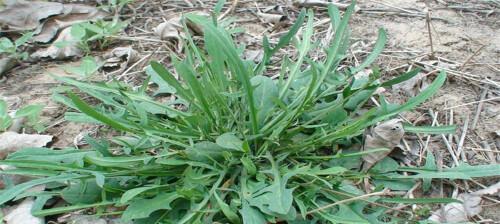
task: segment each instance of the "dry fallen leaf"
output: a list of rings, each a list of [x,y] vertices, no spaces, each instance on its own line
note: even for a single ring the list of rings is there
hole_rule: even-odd
[[[393,149],[400,144],[400,142],[404,134],[404,130],[400,119],[393,119],[381,123],[371,129],[367,130],[365,138],[364,146],[364,150],[376,149],[381,148],[385,148],[389,149],[389,151],[377,152],[367,154],[362,157],[365,162],[363,166],[363,172],[368,170],[379,161],[387,156],[391,151]]]
[[[182,43],[182,32],[181,34],[182,27],[179,17],[176,17],[161,23],[155,28],[153,30],[158,37],[162,40],[164,40],[170,42],[173,47],[177,49],[181,49]]]
[[[282,22],[288,18],[284,15],[278,14],[274,14],[258,12],[257,15],[263,22],[268,23],[276,24]]]
[[[7,27],[7,31],[19,31],[30,30],[34,29],[40,25],[40,21],[53,15],[57,15],[63,12],[63,4],[55,2],[40,2],[36,1],[30,2],[20,0],[12,2],[14,3],[9,2],[4,10],[0,11],[0,24],[3,27]]]
[[[21,202],[21,203],[17,205],[12,209],[7,211],[5,217],[2,219],[4,220],[6,224],[41,224],[45,223],[44,219],[39,217],[36,217],[31,214],[31,210],[34,204],[34,200],[31,198],[26,198],[26,199]]]
[[[456,198],[464,203],[455,203],[457,202],[447,204],[442,208],[434,212],[428,220],[431,221],[441,223],[459,223],[468,221],[469,217],[472,217],[479,214],[483,210],[480,204],[482,200],[481,196],[486,195],[497,195],[500,191],[500,182],[487,188],[470,193],[463,193],[458,195]]]
[[[160,24],[152,30],[161,40],[167,41],[171,43],[172,47],[180,51],[183,45],[182,40],[184,36],[184,30],[181,22],[181,18],[180,16],[174,17]],[[189,29],[195,35],[199,35],[203,34],[203,29],[199,26],[188,20],[186,20],[186,25]],[[202,15],[206,15],[205,13],[200,12],[196,14]]]
[[[115,67],[119,67],[123,69],[128,65],[129,65],[139,60],[138,52],[133,49],[129,46],[130,47],[118,47],[114,49],[110,52],[105,55],[104,56],[105,61],[103,66],[109,68]]]
[[[80,56],[82,55],[82,51],[77,47],[77,42],[71,34],[71,27],[68,27],[61,31],[61,32],[55,41],[47,48],[38,50],[30,56],[37,59],[42,58],[63,59],[71,57]],[[64,46],[58,46],[56,45],[63,43]]]
[[[326,7],[330,4],[332,4],[341,9],[346,9],[349,5],[350,4],[345,4],[333,2],[331,2],[327,0],[296,0],[292,3],[297,6],[308,7]],[[357,6],[354,7],[356,8],[354,8],[356,12],[360,10],[361,9]]]
[[[413,97],[414,96],[421,92],[421,90],[426,88],[426,87],[429,83],[430,80],[425,79],[425,73],[420,73],[405,82],[404,82],[396,84],[392,86],[393,91],[399,92],[407,96]]]
[[[107,13],[92,6],[83,5],[79,4],[64,4],[62,14],[50,17],[40,26],[36,29],[34,38],[32,39],[37,42],[46,43],[52,40],[57,34],[61,30],[74,24],[86,21],[96,20],[105,17]]]
[[[8,154],[17,150],[28,147],[42,147],[46,145],[52,141],[53,136],[48,135],[28,134],[21,134],[14,132],[8,131],[0,134],[0,159],[4,159]]]
[[[15,58],[11,57],[2,57],[4,58],[0,58],[0,77],[5,73],[14,67],[18,62]]]
[[[58,219],[58,222],[62,223],[75,224],[107,224],[107,222],[105,219],[99,218],[94,215],[86,215],[76,214],[72,214],[68,217],[66,217],[64,216]]]

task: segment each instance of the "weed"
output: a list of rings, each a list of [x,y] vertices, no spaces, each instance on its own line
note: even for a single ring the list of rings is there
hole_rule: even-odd
[[[0,54],[4,53],[11,57],[12,57],[17,60],[26,60],[29,56],[27,52],[21,52],[20,47],[30,40],[33,36],[33,32],[27,32],[13,42],[9,39],[5,37],[0,38]]]
[[[117,20],[109,21],[102,20],[98,20],[94,22],[85,22],[76,24],[71,27],[71,34],[74,39],[78,42],[78,46],[85,52],[89,53],[94,43],[96,43],[98,48],[103,49],[107,47],[111,39],[111,36],[115,35],[124,29],[128,25],[125,22]]]
[[[10,114],[9,112],[7,103],[3,100],[0,100],[0,132],[7,130],[13,123],[14,119],[25,118],[27,119],[27,125],[34,128],[37,132],[41,132],[45,129],[43,124],[40,121],[40,114],[43,108],[43,105],[37,104],[28,105],[20,108],[14,114]]]
[[[0,192],[0,204],[34,194],[37,198],[33,215],[44,216],[58,214],[86,208],[95,208],[98,215],[108,215],[106,207],[112,205],[123,209],[113,210],[112,215],[119,214],[123,220],[133,220],[144,223],[274,223],[286,221],[290,223],[391,223],[404,222],[404,217],[395,217],[385,213],[388,207],[385,203],[448,203],[454,199],[414,199],[395,197],[381,197],[388,194],[382,187],[400,186],[421,179],[444,178],[461,179],[497,175],[498,166],[461,166],[440,171],[432,168],[401,167],[391,158],[365,173],[358,171],[360,157],[371,151],[362,151],[356,146],[366,128],[414,108],[437,92],[445,81],[446,75],[442,73],[421,93],[402,105],[391,104],[379,96],[380,108],[366,104],[377,88],[389,86],[407,80],[419,72],[412,72],[386,82],[379,81],[380,73],[375,70],[366,78],[356,78],[354,74],[370,65],[381,52],[386,40],[385,32],[381,29],[373,51],[359,67],[347,68],[339,66],[346,56],[349,43],[348,21],[354,9],[354,3],[346,11],[342,19],[337,8],[330,6],[329,11],[335,35],[327,47],[325,60],[314,61],[308,56],[318,43],[312,43],[313,27],[313,12],[302,11],[296,22],[274,47],[264,38],[264,57],[258,65],[241,59],[243,48],[237,47],[226,30],[211,19],[188,14],[186,18],[204,28],[204,48],[200,48],[187,33],[184,57],[172,55],[171,60],[180,81],[158,62],[152,62],[147,71],[149,77],[140,88],[134,88],[122,82],[93,83],[62,77],[57,78],[99,101],[97,105],[91,106],[74,93],[56,94],[56,99],[74,109],[67,116],[79,121],[94,122],[108,125],[124,134],[108,140],[86,139],[92,148],[85,150],[70,149],[56,150],[44,148],[19,150],[0,163],[14,166],[18,169],[3,171],[12,174],[26,174],[41,177]],[[273,55],[294,38],[305,21],[301,37],[297,39],[297,58],[284,58],[280,77],[275,80],[264,75]],[[370,194],[366,194],[353,183],[368,176],[382,185]],[[175,96],[171,101],[161,103],[147,87],[150,80],[154,81],[162,91],[157,94],[171,94]],[[48,199],[60,196],[69,206],[41,209]],[[22,192],[38,184],[48,184],[45,192],[33,194]],[[401,175],[402,170],[411,175]]]

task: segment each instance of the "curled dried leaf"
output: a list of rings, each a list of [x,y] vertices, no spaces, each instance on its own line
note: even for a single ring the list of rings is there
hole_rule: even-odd
[[[0,23],[3,27],[7,27],[7,30],[12,31],[18,31],[31,30],[36,28],[40,25],[40,21],[51,16],[61,14],[63,11],[63,4],[55,2],[33,1],[34,2],[20,1],[15,1],[11,4],[7,4],[7,6],[4,10],[0,11]]]
[[[466,222],[471,217],[479,214],[482,210],[481,203],[482,199],[481,196],[486,195],[495,195],[499,193],[500,189],[500,182],[487,188],[470,193],[463,193],[458,195],[456,198],[464,203],[453,202],[446,205],[440,209],[434,212],[429,219],[431,221],[441,223],[457,223]]]
[[[33,207],[35,202],[32,198],[28,198],[24,200],[20,204],[15,206],[14,208],[7,211],[5,216],[3,219],[6,223],[7,224],[41,224],[45,223],[43,218],[32,216],[31,211]]]
[[[387,156],[391,151],[399,145],[401,140],[404,135],[404,131],[403,126],[400,119],[393,119],[381,123],[371,129],[367,130],[365,138],[364,146],[364,150],[383,148],[389,149],[389,151],[384,151],[371,153],[367,154],[362,157],[365,163],[363,166],[363,170],[366,171],[368,170],[379,161]]]
[[[341,9],[345,9],[350,5],[348,4],[347,4],[332,2],[325,0],[296,0],[292,2],[295,6],[308,7],[326,7],[330,4],[332,4]],[[361,9],[357,6],[355,6],[355,10],[356,12],[360,10]]]
[[[107,13],[94,7],[80,4],[64,4],[62,14],[53,16],[47,19],[42,25],[38,27],[33,38],[33,40],[37,42],[46,43],[52,40],[57,34],[61,30],[65,28],[78,23],[100,19],[105,17]]]
[[[130,46],[128,47],[118,47],[114,49],[110,52],[108,54],[104,55],[105,63],[104,62],[104,67],[119,67],[123,68],[139,60],[139,57],[138,52],[131,47]]]
[[[162,40],[164,40],[170,42],[172,46],[176,48],[176,49],[180,49],[182,45],[182,33],[179,31],[183,28],[182,27],[180,23],[180,18],[174,18],[159,24],[156,28],[152,29],[158,37]]]
[[[5,58],[0,58],[0,77],[14,67],[18,64],[18,60],[17,60],[13,57],[3,57]]]
[[[30,147],[42,147],[46,145],[52,141],[53,136],[48,135],[28,134],[21,134],[14,132],[8,131],[0,134],[0,159],[4,158],[10,153],[23,148]]]
[[[184,31],[181,20],[181,16],[174,17],[160,24],[152,30],[161,40],[169,41],[174,49],[180,50],[183,44],[182,41],[184,38]],[[194,23],[186,19],[186,25],[191,32],[195,35],[203,35],[203,28]],[[200,12],[199,15],[207,15],[204,13]]]
[[[49,47],[44,49],[40,49],[31,55],[33,58],[37,59],[42,58],[63,59],[82,55],[82,51],[77,45],[77,41],[71,34],[71,27],[68,27],[61,31],[61,32],[57,38]]]
[[[282,22],[286,20],[288,18],[284,15],[278,14],[274,14],[258,12],[257,15],[263,22],[268,23],[276,24]]]

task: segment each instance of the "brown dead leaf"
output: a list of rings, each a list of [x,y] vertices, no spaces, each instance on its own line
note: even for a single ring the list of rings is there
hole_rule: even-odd
[[[11,57],[2,57],[4,58],[0,58],[0,77],[14,67],[18,64],[18,62],[15,58]]]
[[[365,137],[364,150],[376,149],[381,148],[386,148],[390,151],[376,152],[367,154],[362,157],[365,162],[363,166],[363,172],[368,170],[379,161],[387,156],[391,151],[393,149],[399,145],[401,140],[404,135],[404,130],[400,119],[391,119],[393,120],[386,121],[379,124],[373,128],[368,130]]]
[[[34,29],[40,25],[40,21],[53,15],[57,15],[63,12],[63,4],[55,2],[40,2],[36,1],[30,2],[19,0],[12,3],[8,4],[6,8],[0,12],[0,25],[7,28],[8,31],[19,31],[30,30]]]
[[[184,36],[184,30],[181,21],[181,16],[178,16],[171,18],[164,22],[160,24],[152,30],[161,40],[164,40],[170,42],[172,47],[177,50],[181,50],[183,45],[182,40]],[[186,20],[186,25],[191,32],[195,35],[203,35],[203,29],[199,26],[188,20]],[[208,15],[205,13],[201,12],[197,12],[198,15]]]
[[[326,7],[330,4],[332,4],[341,9],[345,9],[350,5],[341,3],[331,2],[327,0],[294,0],[293,3],[295,6],[308,7]],[[355,6],[355,10],[356,12],[360,10],[361,9],[357,6]]]
[[[39,217],[36,217],[31,214],[31,210],[34,204],[34,202],[33,198],[27,198],[20,203],[21,204],[16,205],[13,209],[9,209],[6,213],[5,217],[2,219],[4,220],[6,224],[41,224],[45,223],[44,219]]]
[[[58,218],[58,222],[61,223],[81,224],[106,224],[108,223],[105,219],[99,218],[94,215],[86,215],[76,214],[72,214],[68,216],[63,216],[60,218]]]
[[[61,32],[55,41],[47,48],[38,50],[30,56],[36,59],[42,58],[63,59],[71,57],[80,56],[82,55],[82,51],[78,47],[76,41],[71,34],[71,27],[68,27],[61,31]],[[60,47],[56,46],[61,43],[64,43],[64,46]]]
[[[495,195],[499,193],[500,189],[500,181],[490,187],[470,193],[463,193],[458,195],[456,198],[464,203],[450,203],[446,205],[442,208],[434,212],[428,220],[431,221],[441,223],[460,223],[468,221],[469,218],[479,214],[482,210],[481,203],[482,199],[481,196],[486,195]]]
[[[288,18],[284,15],[280,14],[274,14],[258,12],[257,15],[263,22],[268,23],[276,24],[282,22]]]
[[[8,154],[17,150],[27,147],[42,147],[52,141],[53,136],[48,135],[28,134],[21,134],[14,132],[8,131],[0,134],[0,159],[4,159]]]
[[[426,88],[429,83],[429,80],[425,79],[425,73],[419,73],[410,79],[404,82],[393,85],[392,88],[393,90],[401,93],[407,96],[413,97],[414,96],[421,92],[421,90]]]
[[[104,56],[105,61],[103,66],[108,68],[119,67],[122,69],[131,64],[139,60],[138,52],[133,49],[129,46],[130,47],[118,47],[114,49],[110,52],[105,55]]]
[[[86,21],[90,21],[98,19],[105,17],[107,13],[92,6],[83,5],[79,4],[64,4],[62,14],[50,17],[40,26],[36,29],[34,38],[32,39],[37,42],[46,43],[52,40],[57,34],[61,30],[74,24]]]
[[[173,47],[178,50],[182,48],[182,36],[181,29],[182,31],[182,26],[180,22],[180,17],[176,17],[161,23],[155,28],[153,30],[158,37],[162,40],[164,40],[170,42]]]

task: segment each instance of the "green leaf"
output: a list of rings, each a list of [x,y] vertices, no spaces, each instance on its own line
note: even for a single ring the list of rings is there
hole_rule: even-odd
[[[76,24],[71,26],[71,30],[70,32],[72,37],[76,40],[82,40],[86,35],[86,31],[83,25],[81,24]]]
[[[100,202],[91,204],[75,205],[70,206],[58,207],[36,211],[31,212],[34,216],[41,217],[59,214],[69,213],[73,211],[91,208],[95,209],[100,207],[101,206],[107,206],[115,203],[113,202],[106,201],[104,202]]]
[[[243,141],[241,140],[232,133],[225,133],[216,138],[216,144],[224,148],[237,150],[238,151],[243,151]]]
[[[101,188],[97,185],[95,180],[89,179],[87,180],[79,180],[70,184],[70,185],[61,191],[61,197],[67,202],[71,204],[88,204],[95,203],[100,201],[101,195]]]
[[[154,94],[156,95],[161,94],[172,94],[176,93],[176,89],[167,82],[160,76],[158,72],[153,69],[152,65],[148,66],[147,66],[145,70],[146,74],[150,76],[151,77],[151,81],[157,85],[158,85],[158,90],[156,90]],[[157,66],[159,65],[154,65]],[[181,88],[183,87],[178,87]]]
[[[93,118],[105,124],[107,124],[114,128],[118,130],[127,131],[131,131],[130,129],[115,121],[115,120],[108,117],[103,114],[100,113],[95,110],[89,105],[82,101],[78,96],[73,93],[69,92],[68,95],[71,99],[72,101],[79,110]]]
[[[397,77],[382,83],[381,86],[384,87],[389,87],[393,85],[398,84],[402,82],[406,81],[412,78],[422,71],[421,70],[420,68],[416,69],[415,69],[403,74],[403,75]]]
[[[61,163],[71,164],[75,164],[81,167],[83,166],[83,158],[88,154],[92,153],[92,151],[80,150],[69,148],[65,149],[57,150],[46,148],[24,148],[13,153],[9,154],[8,159],[11,160],[24,160],[41,161]]]
[[[395,178],[404,179],[421,179],[419,178],[426,179],[430,179],[434,178],[439,179],[463,179],[467,180],[471,179],[471,177],[464,173],[458,172],[448,172],[442,171],[444,172],[432,171],[418,171],[418,174],[405,176],[403,175],[395,176]],[[399,170],[403,170],[405,169],[401,169]]]
[[[242,214],[243,223],[246,224],[266,224],[267,222],[263,214],[256,209],[250,206],[248,203],[244,202],[241,210],[240,211],[241,216]]]
[[[354,74],[360,71],[366,67],[373,63],[380,53],[382,52],[387,41],[387,37],[386,33],[384,29],[380,28],[378,33],[378,37],[374,47],[372,51],[367,57],[359,66],[352,69],[350,73]]]
[[[87,57],[82,58],[81,62],[79,66],[67,66],[65,69],[67,72],[84,77],[88,77],[97,72],[100,67],[95,58],[90,56],[85,56]]]
[[[425,164],[423,168],[426,169],[433,170],[437,170],[437,167],[434,155],[433,155],[432,151],[428,150],[427,153]],[[423,190],[427,192],[430,189],[431,185],[432,179],[427,178],[423,178],[422,183]]]
[[[259,124],[263,125],[266,119],[275,106],[273,99],[278,97],[278,89],[276,85],[272,79],[268,77],[264,76],[256,76],[251,79],[252,86],[255,88],[253,93],[256,105],[256,108],[258,112],[258,116]]]
[[[39,115],[44,107],[43,105],[39,104],[35,104],[31,105],[28,105],[23,107],[16,111],[15,116],[15,118],[24,117],[35,117]]]
[[[444,83],[446,79],[446,73],[442,70],[435,80],[425,89],[418,95],[414,97],[409,100],[404,104],[394,109],[388,111],[384,111],[383,115],[376,118],[372,120],[368,123],[369,125],[374,124],[380,121],[385,120],[404,111],[407,111],[412,109],[426,100],[436,93],[439,89]]]
[[[145,164],[154,158],[151,156],[125,156],[105,157],[101,156],[95,153],[92,154],[86,154],[85,157],[85,161],[102,167],[111,167],[128,168],[130,169],[136,166]]]
[[[380,179],[374,179],[374,182],[377,187],[381,186],[384,188],[388,188],[392,190],[399,191],[407,191],[411,189],[415,184],[415,181],[411,179],[407,180],[409,179],[390,180]]]
[[[309,173],[316,175],[332,175],[344,173],[347,169],[343,167],[331,167],[326,169],[320,170],[311,170],[311,172]]]
[[[7,38],[6,37],[2,37],[1,39],[0,37],[0,53],[7,53],[14,54],[16,52],[16,48],[14,44],[14,43]]]
[[[214,195],[214,197],[216,200],[219,207],[223,213],[231,222],[232,223],[238,224],[241,223],[239,216],[236,213],[236,212],[231,209],[228,204],[223,201],[218,195],[216,192]]]
[[[240,160],[242,163],[245,169],[250,176],[254,176],[257,172],[257,169],[255,165],[252,160],[248,157],[242,157]]]
[[[500,164],[482,165],[476,165],[472,166],[468,164],[464,163],[463,163],[458,166],[452,168],[444,169],[445,172],[454,172],[461,173],[471,178],[486,177],[500,176]]]
[[[4,100],[0,99],[0,117],[3,117],[8,115],[8,108],[7,104]]]
[[[370,170],[371,171],[381,173],[385,173],[394,171],[398,169],[399,168],[399,164],[393,159],[389,157],[385,157],[380,161],[375,164]]]
[[[270,214],[276,213],[280,215],[287,215],[292,208],[293,198],[292,194],[294,189],[290,189],[286,187],[287,181],[295,173],[288,173],[284,176],[281,176],[273,158],[268,154],[268,158],[272,165],[271,171],[274,179],[272,184],[260,189],[254,189],[252,196],[248,201],[250,205],[258,207],[261,211],[265,213]]]
[[[227,0],[218,0],[213,10],[216,15],[220,14],[221,11],[226,1]]]
[[[119,203],[124,204],[126,203],[138,195],[149,190],[157,188],[162,186],[156,185],[152,186],[140,187],[132,189],[131,189],[125,192],[122,196]]]
[[[414,126],[410,124],[404,123],[403,126],[405,132],[417,133],[436,134],[450,134],[455,133],[456,129],[456,125],[438,126]]]
[[[31,188],[38,185],[45,184],[53,182],[58,182],[65,181],[78,178],[82,176],[81,175],[75,174],[64,174],[56,176],[43,178],[44,179],[37,179],[26,182],[5,190],[0,193],[0,205],[2,205],[6,202],[14,198],[18,195]]]
[[[32,32],[28,32],[26,33],[25,33],[19,38],[15,40],[15,44],[16,48],[17,48],[24,44],[32,38],[34,33]]]
[[[451,198],[401,198],[395,197],[393,198],[386,198],[380,199],[380,201],[390,203],[395,203],[414,204],[423,204],[442,203],[451,203],[455,202],[462,203],[459,200]]]
[[[171,209],[170,204],[175,200],[181,197],[180,195],[175,192],[169,193],[162,193],[150,199],[141,199],[133,200],[129,205],[122,215],[122,219],[126,221],[148,217],[153,212],[158,210]]]

